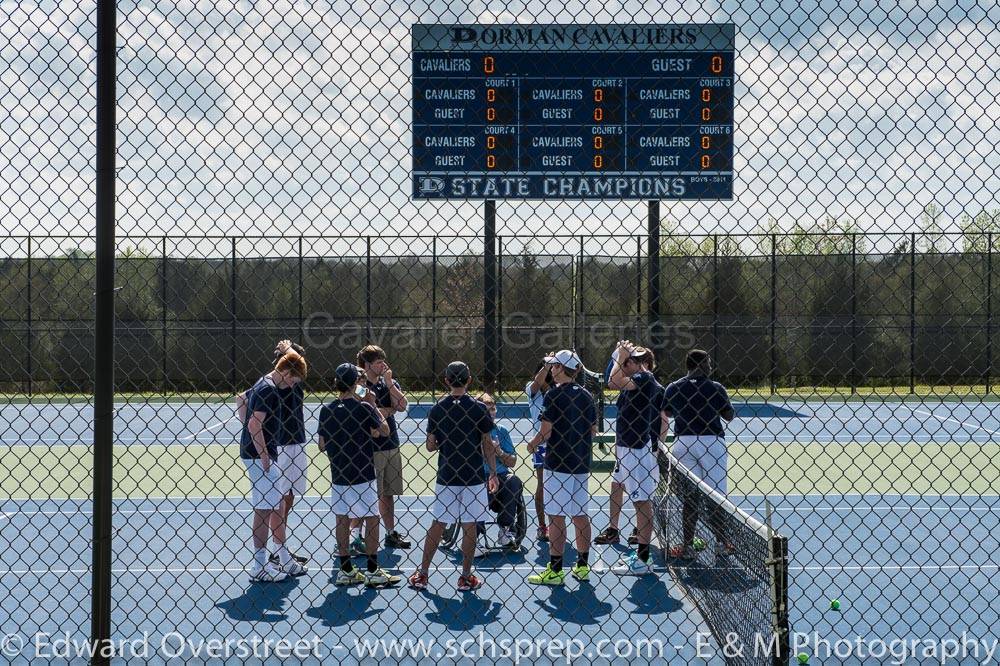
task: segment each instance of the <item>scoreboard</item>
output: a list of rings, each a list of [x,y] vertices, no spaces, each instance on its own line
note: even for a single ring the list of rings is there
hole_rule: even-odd
[[[416,25],[412,26],[413,197],[423,199],[731,199],[733,194],[734,24],[630,25]]]

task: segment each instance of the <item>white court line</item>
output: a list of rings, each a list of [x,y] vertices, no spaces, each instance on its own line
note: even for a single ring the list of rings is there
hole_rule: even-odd
[[[230,418],[211,425],[191,435],[183,437],[182,440],[188,441],[195,439],[200,435],[211,431],[217,428],[225,425],[231,422],[237,418],[237,414],[230,417]]]
[[[887,506],[845,506],[823,507],[775,507],[774,511],[778,513],[838,512],[885,511],[903,511],[936,512],[946,513],[951,512],[1000,512],[1000,507],[978,507],[972,506],[956,507],[942,506],[885,505]],[[757,508],[751,506],[751,510]]]
[[[937,415],[932,412],[916,409],[907,406],[905,407],[915,414],[927,416],[944,421],[949,421],[960,425],[968,429],[975,430],[980,430],[991,435],[1000,435],[1000,432],[986,428],[980,425],[963,421],[947,416],[941,416]]]
[[[941,507],[933,506],[886,505],[880,506],[797,507],[774,507],[775,513],[821,513],[886,512],[903,511],[949,513],[991,513],[1000,512],[1000,506],[979,507],[975,506]],[[173,507],[142,509],[115,510],[113,514],[122,516],[137,515],[182,514],[193,515],[234,514],[250,514],[253,510],[245,508],[232,506],[228,507],[198,508],[188,509]],[[79,510],[32,510],[0,513],[0,519],[21,516],[43,515],[48,516],[67,515],[71,516],[90,515]],[[292,512],[302,514],[328,514],[332,510],[328,507],[308,506],[300,508],[294,508]],[[412,508],[396,508],[399,513],[425,514],[433,511],[431,507]],[[634,513],[634,507],[624,506],[622,512],[628,514]],[[745,506],[740,508],[749,513],[761,507]],[[595,513],[604,513],[605,507],[588,509]]]
[[[860,571],[1000,571],[1000,564],[984,564],[982,565],[899,565],[833,566],[789,566],[789,572],[809,572],[824,571],[837,572]],[[140,568],[129,567],[125,568],[112,568],[112,574],[184,574],[247,573],[247,567],[154,567]],[[91,573],[91,568],[78,569],[14,569],[0,570],[0,575],[75,575]],[[495,572],[516,571],[534,571],[542,569],[540,565],[500,565],[496,566],[474,566],[474,570]],[[339,567],[331,566],[309,567],[309,574],[336,571]],[[434,571],[461,571],[461,565],[443,565],[434,567]],[[662,566],[655,566],[654,573],[666,573],[667,569]],[[608,570],[595,568],[602,563],[595,562],[592,569],[606,574]],[[633,577],[621,577],[623,581],[630,581]],[[403,571],[391,567],[390,571]]]
[[[135,515],[200,514],[207,515],[220,514],[252,514],[252,509],[232,507],[223,508],[193,509],[169,508],[165,509],[118,510],[114,511],[114,515]],[[48,516],[64,515],[89,517],[90,513],[82,513],[78,511],[71,511],[59,510],[57,511],[25,511],[11,512],[0,514],[4,517],[43,515]],[[332,512],[331,508],[320,508],[311,507],[303,509],[293,508],[293,513],[304,513],[327,514]],[[413,508],[397,509],[397,513],[427,514],[434,510],[429,507]],[[623,507],[620,511],[624,514],[633,514],[636,509],[629,507]],[[604,507],[589,509],[591,513],[604,513]]]

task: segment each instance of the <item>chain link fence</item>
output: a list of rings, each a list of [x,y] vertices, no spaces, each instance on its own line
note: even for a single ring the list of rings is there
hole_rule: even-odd
[[[13,663],[86,660],[101,645],[96,661],[488,662],[783,663],[804,652],[816,663],[990,663],[996,643],[998,447],[994,255],[1000,242],[999,10],[984,2],[800,3],[523,3],[490,8],[482,3],[101,2],[88,4],[0,2],[0,417],[7,454],[0,477],[1,659]],[[734,198],[727,201],[642,202],[586,201],[421,202],[411,199],[411,27],[418,23],[736,24]],[[440,453],[424,442],[458,436],[433,416],[451,361],[468,363],[473,396],[496,405],[497,460],[515,455],[476,544],[475,570],[486,585],[470,596],[451,588],[464,569],[460,530],[449,524],[425,589],[338,586],[343,567],[332,498],[339,468],[315,444],[340,440],[321,410],[344,393],[341,369],[369,344],[382,346],[405,403],[382,380],[371,385],[400,442],[377,454],[382,538],[377,565],[404,579],[422,568],[423,545],[441,506]],[[284,529],[309,571],[272,584],[248,580],[255,573],[253,435],[237,404],[272,369],[278,340],[301,343],[309,366],[302,403],[306,461]],[[571,349],[596,376],[578,377],[596,404],[584,491],[592,535],[573,520],[564,568],[589,547],[590,581],[544,587],[525,580],[563,556],[541,528],[555,525],[529,445],[540,427],[529,400],[543,355]],[[661,397],[695,347],[707,351],[732,408],[723,444],[699,470],[684,442],[686,402]],[[633,382],[608,360],[621,339],[632,339],[656,354],[656,425],[668,419],[646,462],[653,489],[620,472]],[[642,562],[649,543],[651,572],[620,576],[631,547]],[[778,641],[755,654],[749,636]],[[274,568],[293,568],[278,547]]]

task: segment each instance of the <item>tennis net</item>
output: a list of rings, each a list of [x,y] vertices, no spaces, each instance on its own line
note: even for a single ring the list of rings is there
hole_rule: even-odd
[[[701,613],[718,646],[718,653],[728,664],[787,664],[789,659],[788,584],[788,541],[714,490],[682,464],[661,444],[658,455],[661,477],[654,504],[654,526],[671,574]],[[684,527],[685,519],[693,533],[686,559],[670,557],[670,548],[685,545]]]

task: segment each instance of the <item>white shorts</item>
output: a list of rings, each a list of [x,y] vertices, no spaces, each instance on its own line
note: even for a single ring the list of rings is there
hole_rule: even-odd
[[[572,474],[557,472],[546,469],[543,474],[545,514],[572,517],[587,515],[590,496],[588,487],[589,473]]]
[[[292,444],[278,447],[277,466],[279,471],[278,488],[282,495],[292,494],[301,497],[305,495],[307,490],[307,473],[309,461],[304,444]]]
[[[332,512],[336,515],[347,516],[351,518],[362,518],[379,515],[377,483],[374,479],[370,481],[352,485],[331,485],[331,502]]]
[[[724,437],[712,435],[684,435],[676,437],[672,451],[673,455],[696,475],[700,477],[712,488],[723,494],[727,494],[727,477],[728,455]]]
[[[281,501],[282,495],[278,487],[278,469],[273,460],[266,475],[260,459],[241,459],[246,466],[251,487],[251,500],[254,509],[263,510],[272,510],[277,509]]]
[[[616,445],[616,463],[613,474],[613,480],[624,485],[626,495],[633,501],[647,501],[651,499],[659,482],[659,467],[655,456],[649,446],[638,449]]]
[[[437,484],[433,512],[434,519],[445,524],[477,522],[489,520],[491,515],[488,509],[488,495],[485,483],[471,486],[450,486]]]

